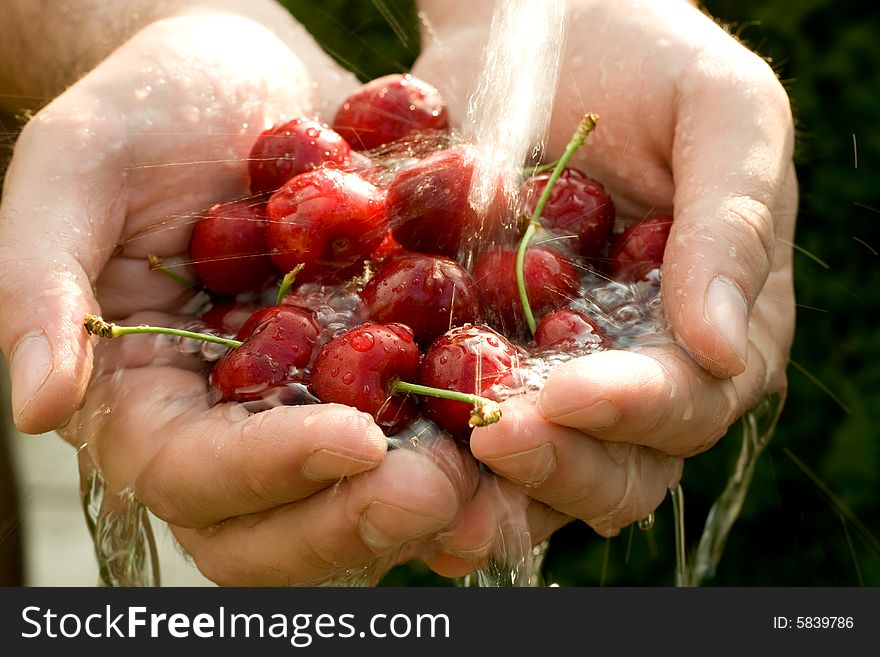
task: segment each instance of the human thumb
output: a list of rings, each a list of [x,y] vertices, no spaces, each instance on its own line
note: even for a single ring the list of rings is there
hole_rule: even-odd
[[[98,312],[98,306],[91,284],[109,257],[114,221],[103,221],[97,208],[109,208],[115,205],[109,197],[118,186],[99,186],[93,179],[84,185],[76,174],[64,177],[48,175],[59,166],[46,161],[58,157],[58,152],[48,148],[45,139],[35,139],[23,133],[19,140],[5,180],[3,198],[0,207],[0,347],[6,359],[11,380],[13,419],[20,431],[35,434],[62,427],[81,403],[91,372],[92,361],[90,339],[82,324],[84,314]]]

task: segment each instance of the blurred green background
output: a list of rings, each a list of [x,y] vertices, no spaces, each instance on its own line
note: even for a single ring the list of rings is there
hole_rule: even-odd
[[[795,260],[798,326],[789,374],[790,392],[775,435],[760,459],[742,512],[730,535],[717,573],[702,584],[721,586],[880,586],[880,362],[880,314],[880,168],[880,7],[874,2],[815,0],[714,0],[703,3],[703,9],[760,55],[769,60],[789,92],[798,129],[796,157],[801,196]],[[675,561],[672,506],[668,501],[658,509],[653,530],[626,529],[614,540],[600,538],[583,525],[571,525],[557,533],[551,542],[544,569],[546,580],[565,586],[673,586]],[[364,80],[408,69],[420,50],[414,4],[406,0],[376,0],[369,2],[283,0],[333,56]],[[683,479],[687,549],[693,551],[710,507],[732,469],[739,449],[738,426],[714,450],[688,461]],[[394,569],[383,585],[451,585],[415,562]]]

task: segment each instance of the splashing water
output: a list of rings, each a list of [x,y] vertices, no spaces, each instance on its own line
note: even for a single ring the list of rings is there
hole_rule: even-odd
[[[118,495],[108,494],[104,479],[86,451],[82,449],[79,454],[80,466],[80,498],[87,526],[94,545],[99,574],[99,585],[106,587],[155,587],[160,585],[160,567],[155,539],[147,510],[131,491]]]
[[[680,487],[671,491],[676,527],[676,585],[681,587],[688,586],[698,586],[704,581],[714,576],[723,552],[726,540],[739,515],[752,480],[758,459],[773,436],[782,406],[782,399],[777,395],[769,395],[754,409],[746,413],[740,421],[742,428],[742,440],[738,459],[725,487],[709,511],[700,540],[692,560],[688,562],[685,550],[683,493]]]
[[[555,94],[564,39],[564,14],[565,4],[563,0],[510,0],[497,3],[478,81],[470,97],[468,111],[463,128],[464,137],[479,148],[482,158],[476,165],[470,196],[471,204],[479,210],[487,208],[492,201],[498,173],[503,177],[505,194],[510,198],[518,187],[522,164],[530,154],[539,152],[547,127]]]
[[[520,185],[523,163],[539,154],[548,124],[556,89],[564,38],[565,0],[509,0],[496,3],[488,41],[475,87],[471,94],[463,131],[464,138],[475,145],[481,155],[475,166],[468,200],[479,214],[484,214],[493,201],[499,176],[502,182],[502,193],[511,201]],[[484,587],[535,586],[535,557],[544,553],[532,551],[524,509],[518,515],[514,510],[519,506],[504,498],[502,505],[508,511],[504,526],[499,528],[501,539],[497,556],[466,581]]]

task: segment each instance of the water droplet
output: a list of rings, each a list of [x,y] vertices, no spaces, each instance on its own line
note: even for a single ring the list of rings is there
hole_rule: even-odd
[[[655,523],[655,517],[654,513],[650,513],[649,515],[642,519],[638,521],[638,526],[640,530],[645,531],[652,529]]]
[[[355,378],[354,374],[351,372],[347,372],[342,378],[342,382],[347,385],[351,385],[354,382]]]
[[[372,349],[375,344],[375,338],[373,334],[368,332],[362,332],[352,336],[350,343],[355,350],[361,352],[366,352]]]

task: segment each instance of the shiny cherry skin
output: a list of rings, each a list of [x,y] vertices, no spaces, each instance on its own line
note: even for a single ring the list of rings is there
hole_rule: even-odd
[[[457,258],[468,242],[477,243],[491,241],[502,226],[502,220],[506,209],[500,182],[485,215],[471,205],[469,195],[477,154],[476,148],[466,145],[457,145],[434,153],[420,160],[414,165],[401,171],[388,186],[387,201],[389,226],[397,242],[408,250]]]
[[[610,239],[616,216],[613,201],[602,185],[577,169],[565,167],[555,183],[539,220],[542,227],[556,234],[578,236],[578,255],[588,258],[594,258],[604,253]],[[528,178],[520,188],[520,196],[525,202],[524,210],[530,218],[551,175],[547,172]]]
[[[392,435],[412,421],[419,414],[415,400],[408,395],[401,394],[389,395],[389,388],[395,379],[411,382],[416,380],[420,351],[408,326],[397,323],[365,323],[329,341],[320,351],[311,372],[310,391],[323,402],[346,404],[371,415],[386,435]]]
[[[467,324],[450,330],[434,341],[426,351],[419,369],[419,384],[477,395],[498,401],[499,388],[516,386],[518,380],[517,371],[523,355],[522,351],[502,335],[487,325],[481,324]],[[422,411],[425,416],[459,440],[465,442],[469,440],[472,428],[469,423],[473,406],[464,402],[433,397],[424,397],[421,402]]]
[[[242,199],[213,205],[205,211],[195,224],[189,245],[189,256],[198,277],[208,290],[217,294],[231,296],[263,290],[275,274],[274,268],[269,258],[266,237],[266,214],[264,202]]]
[[[301,174],[291,179],[270,197],[267,206],[268,218],[266,236],[272,260],[280,271],[286,272],[301,264],[305,265],[297,280],[338,282],[360,271],[366,258],[381,244],[387,233],[387,223],[384,193],[357,174],[326,168]]]
[[[229,351],[214,366],[208,379],[213,392],[219,401],[249,402],[262,400],[274,390],[292,383],[305,383],[308,379],[308,369],[313,359],[319,328],[312,314],[301,309],[288,306],[275,306],[260,310],[261,320],[242,345]]]
[[[480,293],[472,276],[457,262],[447,257],[415,253],[397,257],[386,262],[368,282],[361,292],[370,320],[380,322],[405,322],[412,329],[417,343],[427,345],[451,328],[469,322],[477,322],[481,315],[481,302]]]
[[[312,118],[300,117],[276,125],[260,134],[253,145],[248,162],[251,191],[255,193],[275,191],[295,175],[326,166],[348,168],[352,165],[351,148],[347,141],[324,123]]]
[[[596,321],[588,315],[577,310],[569,308],[561,308],[543,316],[537,326],[534,338],[535,347],[540,350],[575,350],[582,351],[587,350],[594,351],[611,348],[611,342],[606,333]]]
[[[499,327],[506,336],[523,337],[527,331],[527,325],[517,285],[516,274],[517,249],[510,247],[500,247],[488,251],[477,260],[474,267],[474,277],[483,292],[483,299],[485,311],[493,326]],[[580,280],[577,269],[571,261],[558,251],[543,247],[531,247],[526,250],[524,262],[524,272],[525,286],[532,312],[536,319],[547,313],[566,305],[579,294]]]
[[[614,279],[623,282],[632,282],[641,280],[652,270],[661,266],[666,245],[674,218],[668,214],[653,214],[629,226],[615,237],[609,249],[607,265],[608,274]]]
[[[389,74],[367,82],[346,99],[336,113],[332,126],[355,150],[370,150],[427,130],[445,130],[449,127],[445,103],[436,88],[409,74]]]

